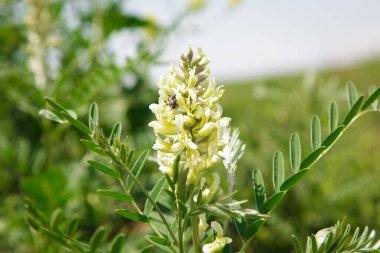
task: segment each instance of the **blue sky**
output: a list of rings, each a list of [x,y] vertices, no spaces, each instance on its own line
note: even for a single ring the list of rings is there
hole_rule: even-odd
[[[185,51],[189,45],[193,47],[202,47],[211,59],[211,69],[215,77],[219,80],[230,80],[254,78],[263,76],[323,69],[330,67],[341,67],[380,57],[380,0],[293,0],[289,1],[271,0],[243,0],[239,6],[235,8],[229,7],[228,0],[209,0],[206,9],[185,22],[180,30],[172,36],[168,49],[164,56],[164,60],[176,62],[180,54]],[[173,18],[183,7],[186,1],[164,0],[127,1],[126,10],[156,16],[160,22],[164,23]]]

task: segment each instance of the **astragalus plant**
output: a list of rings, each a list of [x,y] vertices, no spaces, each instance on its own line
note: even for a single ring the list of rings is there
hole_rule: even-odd
[[[104,159],[102,160],[89,160],[88,165],[104,174],[114,178],[116,183],[120,185],[120,190],[98,189],[99,194],[126,202],[125,208],[114,210],[120,215],[135,222],[148,223],[152,230],[146,237],[148,247],[140,250],[142,252],[162,251],[167,252],[246,252],[254,238],[266,221],[275,207],[289,190],[310,171],[310,167],[329,151],[332,146],[352,123],[362,115],[369,112],[378,112],[377,99],[380,94],[380,88],[372,89],[367,98],[359,95],[353,83],[348,84],[349,111],[341,121],[336,103],[331,104],[329,119],[329,134],[322,139],[321,123],[318,116],[314,116],[311,121],[311,154],[302,155],[300,136],[295,132],[290,136],[289,149],[290,173],[285,173],[284,154],[278,150],[273,156],[273,195],[267,195],[261,172],[255,168],[252,172],[255,200],[234,200],[234,175],[238,162],[245,150],[245,145],[239,138],[239,130],[230,128],[230,119],[223,116],[223,111],[219,101],[224,91],[211,76],[208,66],[209,60],[200,49],[196,55],[190,48],[187,53],[181,56],[179,67],[171,67],[168,73],[162,77],[158,83],[159,93],[158,103],[151,104],[150,108],[157,118],[148,124],[154,131],[156,140],[153,146],[155,153],[151,158],[156,161],[162,175],[151,190],[146,189],[140,175],[149,151],[143,151],[136,160],[132,163],[134,153],[126,140],[121,139],[122,128],[120,123],[116,123],[110,135],[106,135],[99,125],[98,105],[94,103],[90,106],[88,127],[76,119],[73,113],[47,97],[46,100],[53,110],[43,114],[62,123],[67,121],[89,137],[81,142]],[[67,224],[59,210],[54,213],[48,222],[32,204],[27,202],[28,215],[27,220],[33,228],[42,232],[74,252],[107,252],[106,247],[112,252],[130,252],[127,245],[123,244],[123,235],[118,235],[109,246],[102,244],[106,237],[105,229],[101,227],[94,234],[89,243],[79,241],[75,232],[79,221],[70,219]],[[366,229],[360,234],[358,229],[352,236],[348,225],[345,229],[339,221],[336,226],[322,231],[308,238],[306,252],[379,252],[379,244],[375,242],[375,234]],[[133,188],[143,194],[146,198],[144,203],[130,192]],[[296,252],[303,252],[301,245],[293,236]],[[225,170],[218,169],[217,163],[224,164]],[[221,184],[221,178],[227,175],[226,184]],[[229,185],[227,190],[222,190],[222,185]]]

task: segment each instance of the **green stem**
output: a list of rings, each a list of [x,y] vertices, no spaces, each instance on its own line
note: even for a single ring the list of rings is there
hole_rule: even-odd
[[[127,171],[128,175],[132,178],[134,182],[140,189],[147,198],[150,203],[151,201],[151,203],[159,215],[164,224],[171,236],[176,245],[179,245],[179,243],[175,235],[167,221],[161,210],[157,205],[156,203],[149,194],[147,190],[145,188],[135,176],[128,168],[124,163],[120,161],[114,156],[113,155],[112,159]]]
[[[125,184],[122,179],[119,179],[119,182],[122,187],[124,191],[124,192],[128,194],[129,193],[127,189]],[[132,202],[132,203],[136,210],[141,214],[143,214],[143,213],[137,204],[133,199]],[[153,224],[150,224],[150,225],[154,231],[157,235],[162,236],[162,235],[158,230]],[[170,246],[169,247],[173,253],[175,253],[174,247]]]
[[[178,233],[179,247],[179,251],[180,253],[184,253],[183,233],[183,228],[182,213],[177,203],[177,215]]]
[[[200,246],[199,229],[199,220],[198,216],[195,215],[191,217],[191,222],[193,241],[194,253],[200,253]],[[191,209],[195,208],[194,207],[194,203],[191,199]]]

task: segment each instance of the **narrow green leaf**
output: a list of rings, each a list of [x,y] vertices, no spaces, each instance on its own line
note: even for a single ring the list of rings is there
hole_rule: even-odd
[[[89,128],[80,121],[72,117],[68,112],[64,111],[62,111],[62,116],[66,118],[73,126],[84,133],[88,135],[91,135],[92,133]]]
[[[117,235],[115,239],[113,241],[111,245],[111,253],[120,253],[122,252],[123,244],[124,246],[125,236],[122,234],[118,234],[120,235]]]
[[[318,245],[317,240],[315,236],[316,235],[311,235],[311,241],[310,239],[311,243],[313,252],[317,253],[318,251]]]
[[[141,214],[125,209],[117,209],[116,212],[120,215],[126,218],[136,221],[146,223],[150,223],[150,218],[148,216]]]
[[[35,218],[36,219],[43,224],[47,224],[46,223],[45,219],[42,213],[37,209],[29,198],[26,198],[25,201],[25,207],[29,214]]]
[[[131,161],[135,150],[131,149],[132,150],[129,150],[127,159],[126,164],[129,165]]]
[[[158,236],[151,236],[147,237],[153,242],[160,245],[165,246],[170,246],[171,244],[170,240],[167,238],[162,237]]]
[[[99,227],[94,233],[91,238],[90,241],[90,245],[89,252],[91,253],[95,252],[97,248],[99,248],[102,244],[105,238],[106,230],[104,227]]]
[[[366,109],[372,104],[373,104],[380,95],[380,87],[376,89],[369,97],[364,103],[361,109],[361,110],[365,110]]]
[[[122,128],[122,124],[119,122],[115,124],[111,132],[109,141],[110,145],[110,146],[114,146],[117,140],[121,140],[120,139]]]
[[[136,177],[139,175],[142,169],[147,157],[149,153],[149,150],[145,150],[137,159],[133,166],[131,170],[131,173]],[[132,177],[128,177],[127,179],[126,186],[129,191],[132,187],[134,182]]]
[[[325,146],[322,146],[318,148],[311,153],[302,161],[300,166],[300,170],[310,167],[319,157],[325,149]]]
[[[63,219],[63,214],[62,209],[58,208],[57,208],[52,214],[50,218],[50,228],[54,228],[53,229],[57,227],[62,223]]]
[[[73,237],[76,233],[78,229],[79,225],[79,218],[77,217],[72,217],[68,222],[66,228],[66,233],[68,236],[69,237]]]
[[[255,169],[252,174],[254,186],[254,190],[256,202],[257,207],[260,212],[264,211],[263,210],[264,203],[265,203],[267,198],[266,195],[265,191],[265,187],[261,172],[260,170]]]
[[[96,102],[92,102],[89,111],[89,122],[88,124],[90,129],[93,134],[94,130],[94,127],[99,125],[98,124],[99,119],[98,112],[98,106]]]
[[[292,239],[293,243],[296,253],[304,253],[304,252],[299,241],[298,240],[294,235],[292,235]]]
[[[301,160],[301,146],[300,139],[298,133],[296,133],[296,132],[292,134],[290,138],[289,144],[290,150],[289,148],[290,156],[290,161],[291,167],[294,172],[298,172],[300,166]]]
[[[240,219],[234,219],[234,223],[237,230],[239,236],[242,241],[244,239],[244,235],[247,228],[247,220],[245,219],[238,218]]]
[[[265,220],[263,219],[260,219],[256,220],[248,226],[244,234],[244,238],[247,240],[248,240],[253,237],[262,226],[265,222]]]
[[[321,145],[321,125],[319,117],[316,115],[315,114],[312,118],[311,123],[311,143],[312,149],[313,151],[320,147]]]
[[[340,125],[342,126],[337,127],[334,131],[330,133],[322,143],[322,146],[329,147],[340,135],[345,127],[345,126]]]
[[[356,87],[353,82],[348,82],[347,85],[347,93],[349,105],[350,110],[351,109],[356,101],[358,97],[358,95]]]
[[[264,213],[268,213],[275,208],[275,207],[279,202],[281,200],[285,193],[284,191],[278,191],[267,200],[264,205],[263,210],[264,208]]]
[[[364,97],[361,95],[354,105],[353,105],[351,109],[347,115],[344,121],[343,125],[348,125],[354,117],[358,112],[360,109],[360,107]]]
[[[339,121],[339,112],[337,104],[334,102],[333,101],[330,107],[329,118],[329,128],[330,132],[332,132],[337,128]]]
[[[151,198],[156,202],[162,191],[165,185],[166,181],[165,177],[164,176],[160,178],[150,193]],[[151,213],[153,209],[153,204],[147,199],[145,203],[144,212],[145,214],[149,216]]]
[[[282,152],[278,151],[276,152],[275,153],[273,159],[273,183],[275,191],[278,191],[280,187],[284,180],[284,160]]]
[[[102,195],[105,196],[113,198],[124,201],[131,202],[133,199],[131,195],[121,192],[111,190],[99,189],[98,188],[97,192]]]
[[[106,174],[115,178],[120,179],[121,176],[119,172],[101,163],[92,160],[88,160],[90,161],[87,161],[92,167]]]
[[[309,170],[310,169],[307,168],[303,169],[286,179],[284,183],[281,185],[280,190],[282,191],[286,191],[290,189],[292,187],[300,180],[304,177]]]
[[[352,244],[358,239],[360,231],[360,229],[358,226],[355,230],[350,242],[350,244]]]

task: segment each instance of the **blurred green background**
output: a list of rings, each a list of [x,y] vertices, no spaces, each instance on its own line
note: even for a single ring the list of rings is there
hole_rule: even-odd
[[[121,121],[131,144],[138,152],[153,145],[154,136],[146,124],[153,118],[147,106],[158,99],[150,74],[154,66],[169,66],[161,57],[166,49],[168,39],[178,28],[184,18],[198,15],[199,10],[187,5],[170,23],[160,24],[150,17],[122,12],[122,1],[99,1],[93,5],[84,5],[75,1],[60,1],[29,0],[25,1],[1,1],[0,10],[0,130],[0,252],[68,252],[61,246],[30,229],[25,221],[24,199],[28,198],[48,217],[57,207],[62,208],[66,217],[80,217],[80,238],[86,240],[98,226],[103,225],[110,229],[109,239],[118,232],[127,232],[126,253],[142,248],[146,243],[139,234],[149,228],[128,222],[114,214],[113,210],[121,207],[118,202],[98,197],[96,188],[113,188],[115,183],[88,169],[84,161],[94,156],[80,144],[81,133],[67,125],[56,124],[41,117],[38,111],[45,108],[44,96],[49,96],[78,113],[78,118],[86,122],[88,107],[93,100],[99,103],[102,127],[108,134],[116,121]],[[311,115],[317,114],[321,117],[323,129],[327,134],[328,107],[331,101],[335,100],[343,113],[347,110],[345,88],[345,81],[353,81],[361,92],[366,92],[369,85],[380,85],[380,61],[374,61],[347,68],[235,82],[218,82],[225,85],[226,92],[222,100],[225,115],[232,118],[232,126],[240,128],[242,140],[247,144],[246,152],[238,166],[235,183],[239,198],[248,198],[250,207],[255,207],[250,174],[254,168],[261,168],[269,186],[271,183],[271,161],[274,151],[281,150],[287,154],[289,135],[295,131],[300,133],[304,155],[310,151],[309,128]],[[380,119],[379,115],[368,115],[352,126],[326,157],[316,164],[310,174],[291,191],[253,242],[250,252],[292,252],[291,233],[302,238],[345,217],[354,226],[368,226],[379,231],[380,217],[380,167]],[[133,32],[136,54],[126,59],[123,65],[114,64],[112,51],[106,49],[112,35],[121,31]],[[155,164],[149,163],[142,177],[149,189],[160,175]],[[66,13],[75,13],[76,21],[74,27],[68,23],[70,15]],[[146,201],[141,197],[141,205]]]

